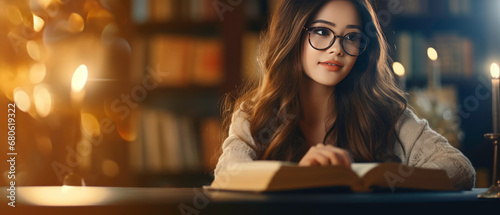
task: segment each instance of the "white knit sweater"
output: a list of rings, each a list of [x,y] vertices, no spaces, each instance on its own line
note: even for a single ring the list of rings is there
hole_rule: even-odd
[[[444,169],[455,187],[462,189],[469,189],[473,188],[475,181],[475,171],[469,160],[457,149],[450,145],[445,138],[431,129],[425,119],[419,119],[411,110],[407,109],[396,124],[396,130],[406,153],[406,155],[398,143],[394,149],[394,154],[400,158],[403,164],[416,167],[433,168]],[[252,161],[256,159],[256,152],[244,142],[255,144],[249,129],[249,115],[238,109],[233,115],[231,124],[229,130],[229,135],[223,143],[222,148],[223,152],[218,161],[215,171],[215,178],[222,169],[229,168],[228,166],[233,163]]]

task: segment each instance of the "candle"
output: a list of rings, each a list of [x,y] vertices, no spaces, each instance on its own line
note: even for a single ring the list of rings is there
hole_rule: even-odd
[[[496,63],[492,63],[490,68],[490,72],[492,77],[492,107],[493,133],[498,135],[499,131],[499,102],[499,78],[500,72],[499,67]]]
[[[436,50],[434,48],[430,47],[429,47],[427,51],[428,56],[431,61],[433,62],[432,65],[432,73],[429,78],[429,87],[431,87],[431,89],[438,90],[441,88],[441,78],[440,63],[438,59],[438,54]]]

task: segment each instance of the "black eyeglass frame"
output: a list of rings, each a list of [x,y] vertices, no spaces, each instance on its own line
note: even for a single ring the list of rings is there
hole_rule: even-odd
[[[358,56],[362,54],[366,49],[368,45],[368,41],[365,43],[367,43],[359,53],[360,54],[354,55],[353,55],[346,51],[343,45],[343,41],[347,35],[351,34],[349,33],[343,36],[337,36],[332,29],[325,27],[313,27],[307,28],[309,27],[303,27],[303,31],[304,30],[308,32],[308,39],[310,46],[317,50],[325,50],[330,48],[335,42],[337,38],[340,38],[340,43],[342,48],[345,53],[351,56]],[[310,39],[310,35],[313,30],[318,29],[318,28],[325,29],[331,32],[334,37],[333,39],[327,47],[323,49],[316,48],[312,43]]]

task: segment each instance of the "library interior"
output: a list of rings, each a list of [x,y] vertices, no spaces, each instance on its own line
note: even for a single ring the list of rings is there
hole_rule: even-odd
[[[227,94],[240,89],[246,81],[255,80],[260,76],[257,58],[262,32],[267,28],[270,15],[279,0],[31,0],[1,0],[0,5],[0,101],[2,105],[1,123],[6,125],[10,118],[4,108],[15,104],[15,145],[8,146],[9,130],[2,125],[0,154],[15,153],[15,183],[19,186],[64,186],[169,187],[199,187],[210,184],[220,148],[222,101]],[[399,85],[407,94],[408,104],[414,108],[419,117],[427,119],[430,127],[443,136],[469,158],[476,171],[476,188],[485,188],[490,185],[493,166],[493,146],[483,135],[493,132],[493,97],[495,90],[491,73],[498,70],[500,62],[500,14],[500,1],[492,0],[373,0],[394,61],[392,68]],[[0,185],[7,186],[11,183],[8,162],[2,163]]]

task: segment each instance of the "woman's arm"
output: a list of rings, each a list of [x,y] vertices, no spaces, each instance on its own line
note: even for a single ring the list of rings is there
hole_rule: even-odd
[[[220,156],[214,172],[215,177],[217,177],[218,173],[223,169],[231,168],[231,165],[236,163],[243,162],[251,161],[256,159],[256,153],[254,149],[250,147],[247,143],[254,145],[256,145],[252,137],[250,130],[250,125],[247,114],[241,110],[237,110],[232,116],[231,123],[229,130],[229,135],[225,140],[222,145],[222,155]]]
[[[407,109],[398,123],[396,129],[406,153],[404,155],[401,151],[395,153],[403,155],[401,157],[403,163],[410,166],[442,169],[446,171],[454,186],[461,189],[469,189],[473,188],[475,181],[475,171],[469,160],[457,149],[449,144],[447,140],[429,127],[427,120],[418,118],[411,110]]]

